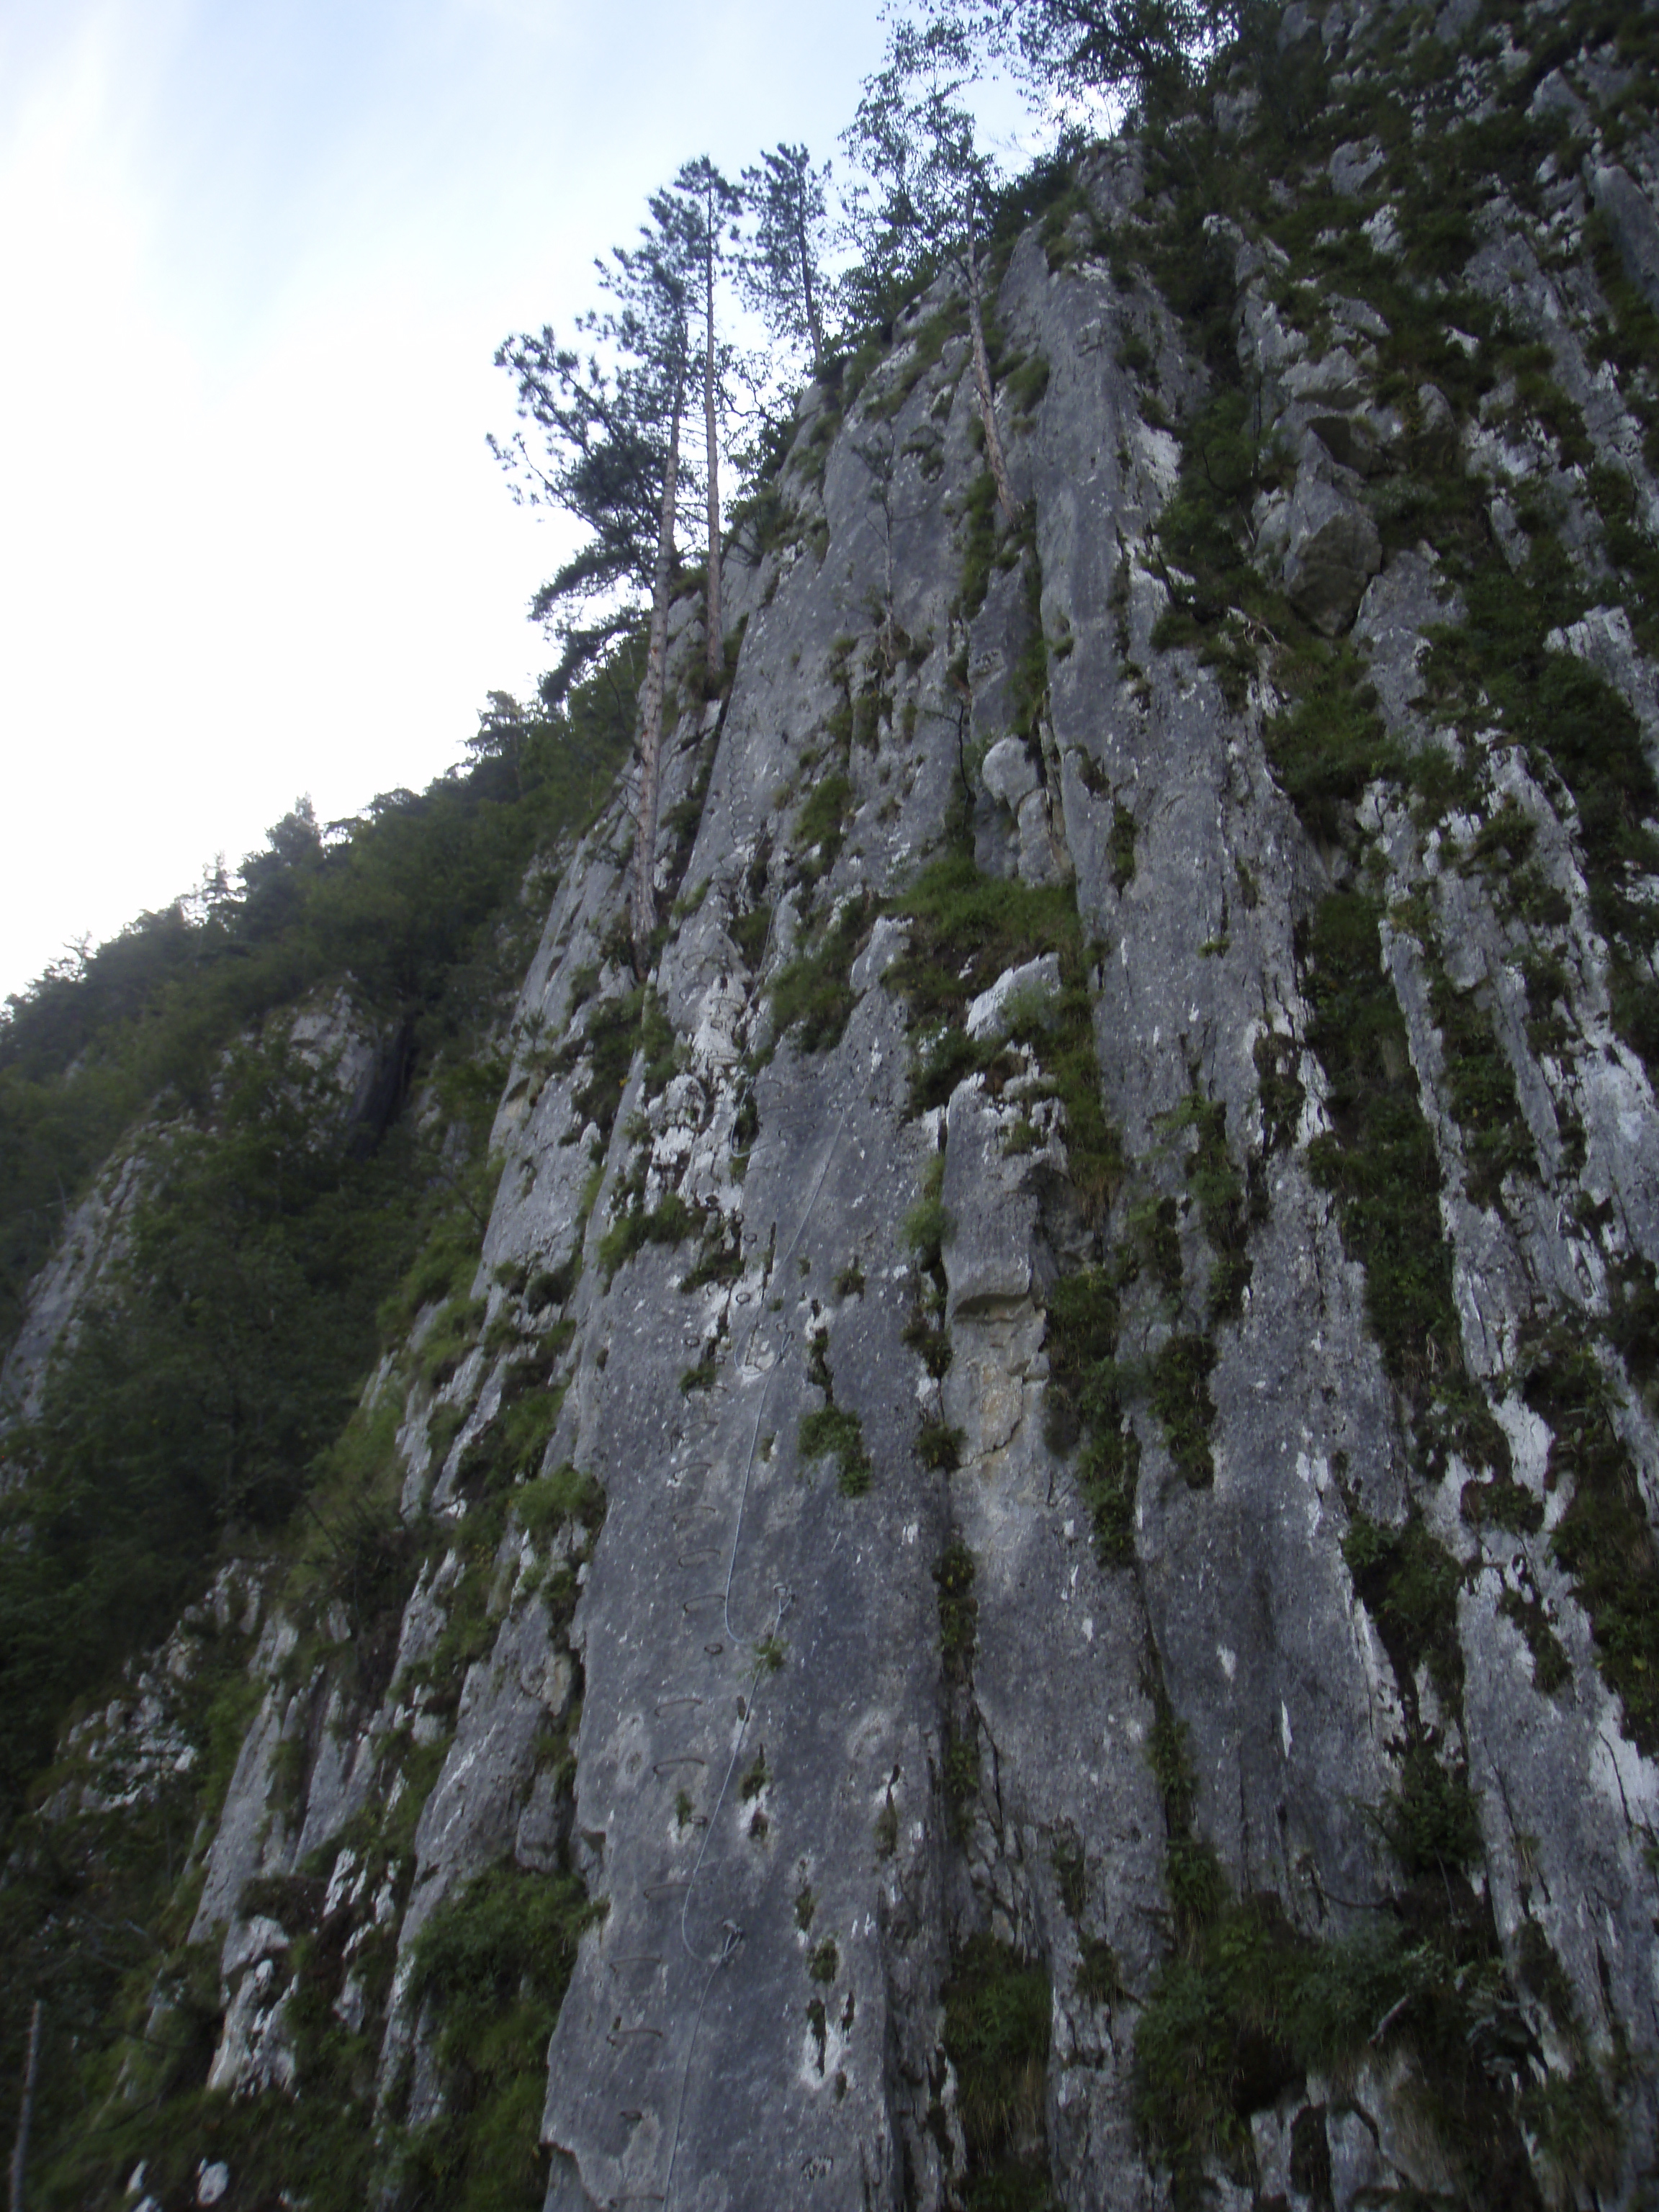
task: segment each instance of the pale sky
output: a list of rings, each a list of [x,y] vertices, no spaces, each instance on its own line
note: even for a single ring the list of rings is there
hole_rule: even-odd
[[[524,616],[530,592],[556,562],[553,525],[514,506],[484,437],[514,427],[510,385],[491,360],[501,337],[589,304],[592,256],[633,234],[647,191],[704,149],[731,173],[782,137],[830,155],[883,43],[875,6],[630,0],[604,9],[562,0],[8,0],[0,12],[0,995],[19,988],[82,933],[96,941],[194,885],[221,850],[234,866],[303,792],[326,821],[399,784],[418,788],[458,758],[490,688],[526,692],[551,656]]]

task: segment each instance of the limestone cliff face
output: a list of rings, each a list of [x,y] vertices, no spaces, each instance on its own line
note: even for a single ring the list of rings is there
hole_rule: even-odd
[[[940,287],[836,393],[809,393],[769,539],[727,569],[736,676],[720,703],[683,702],[666,752],[660,956],[637,976],[626,946],[627,792],[568,868],[524,989],[495,1138],[503,1168],[463,1333],[446,1308],[370,1392],[395,1427],[414,1589],[371,1664],[342,1664],[370,1618],[269,1619],[252,1664],[265,1689],[206,1861],[193,1935],[219,1948],[217,2087],[290,2090],[305,1975],[376,2051],[373,2113],[385,2131],[443,2119],[445,1987],[421,1972],[419,1940],[488,1869],[585,1883],[590,1903],[547,2061],[548,2207],[1036,2204],[1464,2203],[1642,2203],[1656,2186],[1659,2013],[1651,1289],[1659,1254],[1659,1121],[1643,1047],[1659,690],[1631,619],[1659,512],[1643,429],[1653,373],[1607,367],[1608,283],[1653,295],[1655,137],[1595,136],[1632,77],[1559,8],[1521,11],[1505,43],[1455,6],[1431,35],[1404,9],[1286,9],[1280,58],[1405,90],[1406,138],[1354,136],[1259,215],[1230,204],[1179,236],[1180,149],[1109,148],[1011,244],[998,297],[1006,431],[1025,524],[992,528],[953,301]],[[1475,123],[1523,90],[1534,121],[1573,104],[1578,162],[1486,207],[1453,276],[1495,319],[1446,343],[1452,279],[1411,274],[1410,97],[1449,74]],[[1254,419],[1236,611],[1204,604],[1205,412],[1229,380],[1153,280],[1173,250],[1198,269]],[[1510,702],[1484,592],[1544,608],[1547,550],[1579,611],[1533,641],[1547,727]],[[1446,359],[1495,360],[1483,392],[1398,367],[1412,298]],[[1611,863],[1593,751],[1622,714],[1620,829]],[[1377,267],[1320,280],[1314,202]],[[1041,2020],[1024,2043],[994,2022],[1036,1986]],[[688,695],[702,652],[689,599],[675,648]],[[1249,159],[1249,99],[1216,106]]]

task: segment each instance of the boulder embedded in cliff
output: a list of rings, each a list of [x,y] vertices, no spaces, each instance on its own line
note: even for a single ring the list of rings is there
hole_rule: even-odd
[[[1323,635],[1333,637],[1351,626],[1368,581],[1382,567],[1381,539],[1371,518],[1353,497],[1305,465],[1299,473],[1291,501],[1283,578],[1291,602]]]
[[[1006,971],[969,1005],[966,1019],[969,1036],[976,1042],[1006,1035],[1018,1018],[1036,1006],[1046,1011],[1060,993],[1061,979],[1059,955],[1052,951]]]
[[[981,778],[985,789],[1018,816],[1022,801],[1038,787],[1039,773],[1024,741],[1011,735],[1002,738],[988,749],[982,763]]]

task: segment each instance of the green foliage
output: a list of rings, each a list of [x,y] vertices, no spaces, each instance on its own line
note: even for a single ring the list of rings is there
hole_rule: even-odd
[[[1090,2003],[1112,2005],[1127,1995],[1116,1955],[1109,1942],[1085,1933],[1079,1935],[1079,1963],[1074,1985],[1078,1996]]]
[[[1208,1488],[1213,1480],[1213,1462],[1208,1439],[1217,1415],[1207,1381],[1216,1362],[1215,1346],[1207,1337],[1180,1333],[1166,1339],[1150,1361],[1148,1399],[1164,1426],[1166,1441],[1176,1469],[1191,1489]]]
[[[929,1159],[922,1182],[922,1195],[905,1213],[905,1242],[915,1256],[915,1263],[927,1275],[942,1265],[942,1253],[956,1231],[956,1224],[945,1200],[945,1155],[939,1152]]]
[[[43,2196],[49,2203],[88,2201],[74,2194],[94,2178],[111,2202],[121,2202],[125,2181],[138,2155],[145,2160],[147,2190],[161,2201],[187,2204],[193,2200],[201,2163],[224,2162],[251,2203],[276,2202],[285,2191],[301,2187],[317,2212],[356,2212],[374,2192],[375,2145],[358,2109],[332,2084],[324,2082],[305,2104],[274,2090],[240,2099],[201,2088],[179,2089],[164,2067],[153,2078],[159,2086],[133,2112],[118,2110],[90,2142],[86,2130],[47,2173]],[[191,2031],[194,2022],[174,2014],[160,2024],[168,2032]]]
[[[1108,847],[1111,879],[1115,890],[1121,894],[1133,879],[1136,871],[1136,825],[1133,813],[1119,800],[1115,799]]]
[[[1472,1981],[1455,1951],[1412,1941],[1392,1918],[1347,1940],[1316,1943],[1296,1934],[1272,1898],[1234,1901],[1223,1893],[1211,1914],[1161,1966],[1135,2030],[1133,2106],[1137,2124],[1151,2151],[1170,2172],[1178,2205],[1201,2201],[1203,2164],[1211,2160],[1236,2160],[1249,2145],[1249,2118],[1311,2071],[1343,2083],[1370,2052],[1405,2047],[1455,2067],[1454,2094],[1467,2088],[1471,2136],[1455,2146],[1464,2157],[1500,2123],[1498,2103],[1460,2043],[1481,2021],[1484,1990]]]
[[[1550,1490],[1570,1485],[1569,1501],[1549,1540],[1553,1555],[1573,1578],[1574,1595],[1590,1619],[1600,1670],[1620,1701],[1624,1732],[1650,1757],[1659,1751],[1659,1562],[1636,1468],[1614,1421],[1614,1389],[1592,1342],[1572,1322],[1563,1320],[1524,1342],[1520,1364],[1527,1403],[1549,1422],[1553,1432],[1546,1480]]]
[[[1103,1210],[1121,1175],[1121,1152],[1103,1111],[1080,927],[1070,886],[1035,889],[1013,880],[981,876],[969,854],[955,854],[930,866],[889,908],[908,923],[908,945],[888,972],[891,986],[905,994],[918,1047],[911,1079],[911,1106],[917,1112],[945,1103],[956,1083],[977,1066],[994,1069],[1003,1048],[998,1044],[973,1045],[962,1025],[969,1003],[1007,969],[1054,950],[1060,956],[1062,988],[1059,1001],[1014,1026],[1015,1038],[1033,1043],[1044,1069],[1044,1089],[1064,1105],[1068,1169],[1080,1202],[1091,1219]]]
[[[1050,1364],[1045,1425],[1050,1449],[1064,1452],[1082,1443],[1077,1469],[1079,1486],[1093,1518],[1097,1557],[1103,1565],[1128,1565],[1133,1558],[1134,1506],[1140,1446],[1127,1419],[1123,1380],[1115,1358],[1120,1316],[1119,1286],[1114,1272],[1096,1267],[1060,1279],[1049,1294],[1047,1344]]]
[[[716,1211],[709,1217],[696,1263],[680,1284],[681,1291],[688,1293],[710,1284],[723,1284],[736,1281],[743,1273],[742,1231],[740,1219],[729,1222]]]
[[[1241,1316],[1253,1269],[1247,1249],[1249,1222],[1245,1183],[1233,1162],[1227,1143],[1225,1103],[1202,1096],[1195,1089],[1163,1126],[1164,1133],[1171,1137],[1189,1127],[1196,1139],[1186,1170],[1188,1189],[1197,1203],[1205,1233],[1214,1255],[1207,1290],[1212,1321],[1236,1321]]]
[[[872,916],[868,900],[861,897],[845,902],[815,950],[799,953],[777,975],[771,991],[775,1034],[795,1033],[802,1050],[811,1053],[832,1049],[840,1041],[855,1003],[849,976],[854,961],[868,938]]]
[[[965,301],[953,297],[926,318],[908,344],[902,369],[866,410],[876,420],[890,420],[901,410],[917,385],[938,363],[951,338],[963,335],[968,328]]]
[[[1196,644],[1203,659],[1217,661],[1218,641],[1213,626],[1236,605],[1256,615],[1277,611],[1277,600],[1259,580],[1243,553],[1250,537],[1249,510],[1258,493],[1278,483],[1285,472],[1285,459],[1276,447],[1261,444],[1259,409],[1248,393],[1229,380],[1195,414],[1184,435],[1182,478],[1159,522],[1159,542],[1176,569],[1162,571],[1171,602],[1153,633],[1158,647]]]
[[[1530,2179],[1514,2124],[1515,2094],[1540,2057],[1510,1988],[1489,1923],[1459,1876],[1480,1844],[1466,1774],[1445,1770],[1421,1742],[1407,1753],[1400,1790],[1382,1810],[1379,1823],[1411,1888],[1401,1907],[1385,1909],[1356,1936],[1316,1942],[1292,1927],[1273,1895],[1235,1899],[1214,1854],[1193,1832],[1197,1787],[1185,1729],[1159,1691],[1146,1754],[1162,1794],[1169,1833],[1166,1878],[1173,1940],[1136,2020],[1132,2094],[1136,2125],[1152,2157],[1169,2172],[1176,2206],[1194,2209],[1207,2199],[1206,2168],[1217,2161],[1235,2171],[1249,2157],[1251,2114],[1273,2105],[1310,2074],[1323,2075],[1340,2096],[1361,2065],[1401,2053],[1414,2114],[1459,2179],[1459,2202],[1494,2207],[1513,2202]]]
[[[1294,656],[1281,657],[1278,673],[1290,696],[1289,706],[1264,726],[1264,739],[1278,780],[1311,833],[1328,842],[1340,836],[1346,814],[1376,776],[1402,772],[1404,761],[1385,730],[1361,657],[1347,640],[1327,646],[1310,641]]]
[[[733,919],[728,925],[728,932],[750,968],[757,968],[769,937],[774,910],[771,903],[763,902],[755,906],[748,912]]]
[[[521,1483],[512,1491],[512,1506],[526,1533],[535,1540],[544,1540],[567,1521],[577,1522],[590,1536],[596,1534],[605,1515],[605,1495],[595,1479],[566,1462],[549,1475]]]
[[[973,2212],[1045,2212],[1050,2203],[1045,2124],[1046,2075],[1051,2012],[1050,1988],[1046,1972],[988,1935],[974,1935],[957,1955],[941,1994],[945,2012],[944,2042],[957,2075],[958,2109],[968,2155],[964,2203]]]
[[[695,1237],[701,1224],[699,1215],[676,1193],[669,1192],[653,1209],[645,1210],[635,1193],[601,1239],[596,1257],[607,1285],[628,1260],[650,1243],[675,1245]]]
[[[976,1571],[972,1552],[957,1539],[951,1541],[933,1571],[937,1587],[941,1650],[947,1675],[954,1680],[963,1680],[970,1665],[976,1634],[977,1603],[973,1593]]]
[[[803,871],[811,881],[830,872],[843,844],[854,793],[851,781],[845,774],[833,773],[816,781],[797,817],[794,839],[795,848],[804,854]]]
[[[994,482],[988,469],[975,476],[965,492],[963,508],[965,525],[959,603],[963,618],[970,622],[983,606],[993,568],[999,564],[998,507]]]
[[[1568,1686],[1574,1677],[1566,1650],[1555,1633],[1547,1607],[1538,1595],[1507,1589],[1499,1598],[1498,1612],[1515,1623],[1527,1640],[1533,1659],[1534,1688],[1546,1696]]]
[[[314,1462],[289,1583],[289,1597],[315,1613],[334,1601],[344,1603],[357,1620],[369,1621],[383,1611],[400,1605],[412,1576],[416,1541],[400,1511],[404,1471],[396,1441],[404,1410],[401,1394],[387,1389],[371,1407],[358,1407],[341,1435]]]
[[[1316,911],[1307,938],[1306,986],[1313,1010],[1308,1038],[1331,1079],[1328,1108],[1333,1128],[1309,1147],[1316,1179],[1336,1195],[1345,1249],[1366,1266],[1366,1310],[1389,1373],[1412,1407],[1425,1410],[1437,1376],[1461,1372],[1461,1339],[1451,1291],[1450,1259],[1438,1208],[1439,1172],[1433,1141],[1419,1100],[1400,1006],[1381,959],[1378,903],[1360,891],[1329,894]]]
[[[803,1464],[822,1457],[831,1457],[837,1462],[837,1487],[848,1498],[864,1495],[871,1486],[873,1473],[858,1416],[830,1404],[804,1416],[800,1425],[799,1449]]]
[[[0,1818],[13,1811],[72,1698],[137,1645],[161,1635],[201,1580],[222,1534],[270,1540],[295,1511],[313,1461],[345,1423],[375,1350],[375,1312],[383,1290],[404,1267],[420,1231],[413,1146],[400,1139],[365,1157],[316,1138],[328,1125],[319,1083],[279,1046],[233,1057],[215,1128],[178,1127],[155,1154],[149,1184],[131,1218],[126,1253],[103,1280],[34,1425],[7,1436],[6,1459],[24,1479],[0,1504]]]
[[[422,1337],[417,1356],[417,1366],[422,1380],[433,1390],[445,1387],[476,1346],[487,1310],[486,1301],[453,1297],[436,1314]]]
[[[1382,1811],[1382,1829],[1402,1874],[1408,1881],[1430,1875],[1441,1879],[1462,1871],[1480,1855],[1481,1841],[1478,1815],[1464,1766],[1448,1770],[1427,1744],[1416,1744],[1406,1752],[1400,1789]]]
[[[470,1032],[480,995],[520,970],[540,921],[517,901],[532,854],[586,818],[611,781],[632,736],[632,689],[606,671],[554,711],[514,709],[506,730],[424,793],[391,792],[325,839],[305,805],[270,831],[267,850],[246,860],[234,884],[217,887],[198,916],[180,904],[140,920],[99,950],[59,964],[6,1006],[0,1037],[0,1345],[15,1332],[24,1285],[44,1258],[64,1215],[123,1132],[161,1096],[199,1112],[209,1107],[222,1053],[283,1007],[349,971],[360,1003],[404,1024],[409,1058],[425,1063]]]
[[[919,1427],[916,1442],[917,1456],[923,1466],[935,1472],[952,1472],[959,1466],[964,1438],[963,1430],[947,1425],[940,1417],[925,1414]]]
[[[1463,1139],[1468,1196],[1477,1204],[1492,1205],[1499,1198],[1504,1176],[1514,1170],[1537,1174],[1536,1152],[1521,1111],[1512,1067],[1494,1034],[1490,1016],[1471,993],[1457,991],[1442,972],[1431,980],[1431,1006],[1441,1035],[1451,1103]]]
[[[503,2212],[511,2206],[540,2206],[548,2182],[538,2129],[546,2087],[546,2049],[582,1935],[602,1914],[575,1876],[532,1875],[508,1866],[483,1875],[439,1908],[416,1940],[410,1996],[416,2003],[429,1992],[441,1999],[437,2057],[447,2091],[445,2113],[416,2134],[400,2177],[404,2188],[471,2212]]]
[[[591,1121],[599,1127],[602,1141],[607,1141],[640,1045],[646,1006],[646,991],[641,988],[589,1003],[586,1024],[580,1030],[574,1029],[560,1055],[573,1068],[585,1057],[589,1069],[586,1079],[573,1097],[574,1120],[578,1129]]]
[[[1357,1592],[1372,1616],[1401,1686],[1409,1686],[1425,1662],[1443,1699],[1453,1704],[1462,1696],[1462,1654],[1456,1630],[1456,1600],[1462,1574],[1458,1564],[1416,1516],[1397,1529],[1386,1529],[1355,1508],[1341,1548]]]
[[[942,1153],[932,1156],[925,1171],[921,1194],[907,1212],[902,1224],[904,1241],[916,1256],[918,1265],[923,1272],[932,1272],[942,1265],[942,1248],[954,1233],[954,1224],[942,1197],[945,1162]]]
[[[383,1332],[396,1342],[423,1306],[466,1297],[495,1182],[483,1148],[504,1073],[484,1046],[500,993],[520,975],[540,921],[520,894],[533,851],[586,817],[623,754],[632,714],[596,682],[556,714],[496,710],[471,765],[418,795],[394,792],[325,839],[302,808],[191,919],[179,907],[41,980],[0,1025],[0,1340],[15,1327],[22,1285],[59,1218],[120,1132],[143,1114],[133,1202],[123,1234],[32,1427],[7,1436],[6,1529],[29,1528],[27,1547],[0,1535],[0,1822],[9,1820],[73,1698],[167,1626],[206,1578],[217,1547],[289,1547],[319,1594],[379,1594],[404,1570],[384,1413],[346,1435],[337,1461],[318,1461],[345,1425]],[[288,1009],[347,974],[359,1027],[382,1038],[384,1078],[355,1124],[332,1079],[289,1043]],[[427,1345],[432,1378],[449,1370],[472,1322],[453,1307]],[[320,1518],[289,1533],[290,1516],[317,1480]],[[402,1108],[417,1066],[428,1109],[418,1130]]]
[[[682,1374],[679,1379],[679,1389],[684,1396],[712,1389],[715,1380],[717,1370],[714,1348],[710,1345],[706,1346],[698,1362]]]

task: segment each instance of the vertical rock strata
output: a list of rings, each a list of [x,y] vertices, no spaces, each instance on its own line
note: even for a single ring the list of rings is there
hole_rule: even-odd
[[[217,2087],[291,2088],[288,1954],[303,1926],[352,1929],[332,2004],[379,2035],[377,2120],[387,2132],[444,2113],[443,1987],[422,1978],[417,1938],[489,1868],[585,1884],[588,1902],[547,2063],[550,2209],[1061,2203],[1079,2212],[1164,2204],[1642,2203],[1654,2188],[1659,2027],[1652,1297],[1659,1249],[1659,1129],[1650,1074],[1656,749],[1653,365],[1611,367],[1623,282],[1650,300],[1657,141],[1638,118],[1616,146],[1595,119],[1632,82],[1568,9],[1414,11],[1351,3],[1284,11],[1280,64],[1404,103],[1399,141],[1347,140],[1271,201],[1179,234],[1180,146],[1114,146],[1004,246],[999,377],[1022,529],[1000,531],[985,493],[958,304],[937,289],[803,412],[773,535],[727,564],[736,674],[718,708],[696,696],[701,640],[681,605],[658,882],[672,920],[648,979],[628,964],[626,792],[568,870],[520,1002],[472,1336],[400,1413],[404,1515],[440,1531],[368,1691],[332,1688],[328,1644],[271,1613],[252,1664],[266,1688],[207,1859],[194,1933],[223,1948]],[[1446,270],[1413,265],[1413,144],[1493,113],[1516,86],[1571,139],[1489,199]],[[1202,506],[1226,471],[1220,404],[1242,392],[1254,457],[1229,592],[1208,606]],[[1042,1989],[1038,2088],[988,2074],[974,1989]],[[1609,802],[1591,757],[1613,713],[1645,780]],[[494,1556],[465,1552],[482,1487],[510,1485]],[[1502,679],[1523,652],[1556,687],[1544,721]],[[499,1443],[528,1401],[553,1421],[514,1466]],[[458,1683],[441,1664],[465,1600],[481,1620]],[[1411,301],[1435,339],[1401,382]],[[1323,276],[1332,224],[1367,242]]]

